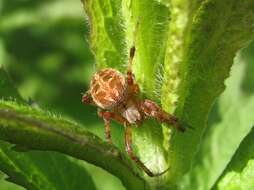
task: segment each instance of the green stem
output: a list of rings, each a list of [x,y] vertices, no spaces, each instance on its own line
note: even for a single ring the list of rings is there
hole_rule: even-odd
[[[67,154],[79,159],[81,159],[98,166],[117,176],[128,189],[138,190],[143,189],[141,190],[149,189],[146,183],[139,175],[130,161],[114,146],[104,142],[96,136],[89,132],[83,129],[75,123],[58,118],[50,116],[40,111],[27,107],[8,102],[0,102],[0,138],[11,143],[30,149],[39,150],[55,151]]]

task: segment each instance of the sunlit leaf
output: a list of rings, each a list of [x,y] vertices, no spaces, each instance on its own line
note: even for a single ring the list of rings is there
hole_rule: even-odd
[[[211,189],[229,163],[236,151],[236,150],[243,151],[246,149],[241,150],[243,145],[239,146],[243,140],[250,132],[254,122],[252,111],[254,107],[254,96],[245,98],[241,90],[241,84],[244,74],[244,63],[240,63],[238,58],[232,69],[231,76],[226,82],[227,88],[220,98],[218,102],[220,122],[216,123],[209,127],[209,130],[205,133],[204,140],[200,146],[201,148],[196,157],[192,170],[185,178],[184,182],[180,185],[182,189],[193,189],[202,190]],[[238,164],[242,164],[241,160],[239,160]],[[251,149],[251,144],[249,144],[249,145]]]
[[[217,97],[222,93],[225,88],[224,81],[229,75],[232,64],[237,51],[243,47],[251,40],[253,33],[254,11],[254,0],[245,0],[241,1],[235,0],[208,0],[202,2],[200,6],[195,13],[190,27],[187,33],[185,34],[184,55],[181,61],[179,72],[180,72],[180,81],[178,96],[178,105],[176,109],[176,113],[181,119],[181,120],[195,129],[187,131],[184,135],[180,134],[174,134],[171,139],[171,151],[169,157],[171,167],[170,179],[172,184],[181,179],[182,175],[186,173],[191,168],[191,163],[200,145],[200,140],[206,125],[209,112]]]
[[[251,132],[245,138],[238,148],[235,154],[230,162],[213,189],[222,190],[233,190],[238,189],[245,190],[250,190],[254,188],[254,140],[253,142],[254,136],[254,127]]]

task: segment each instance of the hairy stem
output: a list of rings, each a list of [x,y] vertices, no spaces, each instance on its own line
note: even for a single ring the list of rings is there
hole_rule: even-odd
[[[148,187],[143,179],[139,175],[132,165],[132,164],[116,147],[104,142],[96,136],[74,123],[51,115],[51,116],[40,111],[24,106],[17,105],[16,103],[10,102],[0,102],[0,138],[11,143],[30,149],[39,150],[46,150],[55,151],[67,154],[79,159],[81,159],[105,169],[122,180],[123,184],[130,189],[148,189]]]

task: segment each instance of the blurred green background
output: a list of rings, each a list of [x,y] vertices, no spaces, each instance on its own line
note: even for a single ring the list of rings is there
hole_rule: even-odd
[[[87,42],[88,26],[81,2],[77,0],[73,1],[67,0],[0,0],[0,66],[2,63],[8,71],[15,85],[22,96],[30,103],[73,119],[77,121],[99,136],[104,139],[104,130],[102,121],[98,120],[96,109],[90,106],[85,106],[81,104],[81,95],[88,87],[90,77],[95,70],[94,65],[94,59]],[[98,190],[110,190],[115,189],[120,190],[124,189],[119,180],[101,169],[80,161],[76,161],[88,170]],[[242,90],[246,96],[253,94],[254,90],[254,42],[242,51],[242,60],[246,63],[246,69],[244,81],[242,85]],[[113,142],[123,150],[123,135],[121,127],[113,124],[112,129]],[[23,188],[5,181],[5,175],[0,172],[0,190],[19,190]],[[215,103],[215,105],[209,120],[209,125],[216,123],[220,120]]]
[[[90,78],[95,69],[94,64],[94,59],[87,42],[88,28],[87,20],[80,1],[61,0],[0,0],[0,65],[4,65],[8,72],[14,84],[20,93],[27,101],[36,106],[37,105],[44,109],[61,114],[77,121],[102,138],[104,138],[104,130],[102,121],[98,121],[97,112],[95,108],[81,103],[82,94],[88,87]],[[97,189],[100,190],[124,189],[119,180],[101,169],[81,161],[80,164],[86,168],[91,175]],[[0,190],[18,190],[23,188],[5,181],[5,176],[0,173]],[[122,138],[118,138],[122,133],[120,126],[112,125],[113,140],[117,145],[123,146]]]

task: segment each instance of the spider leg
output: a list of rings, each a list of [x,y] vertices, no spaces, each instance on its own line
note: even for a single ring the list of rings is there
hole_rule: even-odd
[[[137,31],[139,23],[138,21],[137,24],[135,28],[133,36],[134,36],[133,46],[130,49],[129,55],[129,59],[127,71],[127,77],[128,85],[131,90],[134,94],[139,92],[139,89],[138,85],[134,82],[135,80],[134,75],[132,71],[132,67],[134,56],[135,58],[136,49],[135,45],[136,41]]]
[[[134,75],[131,68],[134,56],[135,56],[135,52],[136,50],[134,45],[130,50],[129,59],[129,61],[127,73],[127,78],[128,86],[131,92],[135,94],[137,94],[139,92],[139,88],[137,84],[133,81],[135,81]]]
[[[131,159],[135,161],[139,167],[145,171],[150,177],[154,177],[162,175],[168,171],[168,169],[160,173],[155,174],[148,169],[144,164],[134,153],[132,147],[132,133],[130,123],[123,117],[113,112],[105,111],[98,111],[99,118],[100,117],[102,117],[105,123],[105,130],[107,142],[111,143],[110,126],[110,119],[113,119],[119,123],[124,125],[126,126],[125,133],[125,142],[126,150]]]
[[[91,95],[89,91],[87,91],[84,95],[83,93],[82,99],[82,103],[87,104],[93,104],[94,106],[94,103],[92,99]]]
[[[128,66],[127,74],[132,74],[132,67],[133,61],[136,51],[135,45],[133,45],[130,49],[129,55],[129,59]],[[132,77],[131,75],[130,77]]]
[[[126,126],[125,133],[125,144],[126,150],[131,159],[136,162],[139,167],[143,169],[148,176],[152,177],[156,177],[162,175],[168,171],[169,169],[169,168],[162,172],[154,174],[150,169],[148,169],[145,165],[134,153],[132,147],[132,135],[131,126]]]
[[[140,106],[143,113],[149,117],[151,117],[155,118],[158,122],[162,123],[166,123],[173,126],[179,131],[184,132],[185,130],[185,129],[179,121],[178,118],[166,112],[158,105],[154,102],[150,100],[146,99],[145,100],[141,102]]]
[[[105,126],[105,134],[107,142],[110,143],[112,142],[111,138],[110,129],[110,124],[111,112],[106,112],[108,111],[104,112],[100,111],[98,113],[99,117],[103,118]]]
[[[98,113],[99,117],[103,118],[105,125],[105,134],[107,142],[111,143],[112,142],[111,138],[110,129],[110,119],[112,119],[116,121],[121,124],[126,125],[130,124],[129,123],[125,118],[113,112],[105,111],[98,111]]]
[[[138,20],[134,29],[133,36],[133,44],[131,48],[130,49],[129,56],[128,71],[129,71],[133,70],[131,69],[132,65],[136,50],[135,45],[136,47],[136,41],[139,24],[139,22]]]

